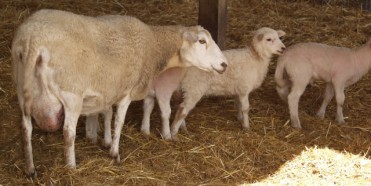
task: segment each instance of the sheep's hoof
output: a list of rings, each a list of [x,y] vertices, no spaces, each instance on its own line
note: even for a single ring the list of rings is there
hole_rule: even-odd
[[[114,156],[111,155],[112,158],[114,159],[115,163],[119,164],[120,162],[120,155],[118,154]]]
[[[148,130],[141,130],[141,133],[146,136],[150,136],[150,131]]]

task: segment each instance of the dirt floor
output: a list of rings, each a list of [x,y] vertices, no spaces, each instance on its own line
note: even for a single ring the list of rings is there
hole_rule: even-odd
[[[322,99],[323,84],[319,83],[308,87],[300,102],[300,114],[303,130],[299,131],[290,127],[288,107],[277,95],[273,78],[275,59],[271,63],[269,73],[262,87],[250,95],[250,109],[251,131],[241,131],[241,125],[236,118],[237,112],[232,98],[218,97],[204,98],[191,113],[187,119],[189,134],[180,133],[180,142],[163,141],[159,133],[161,120],[158,109],[152,115],[151,138],[146,138],[139,131],[142,115],[142,102],[134,102],[129,108],[120,143],[121,164],[116,164],[109,156],[108,150],[86,141],[84,126],[82,117],[77,130],[76,149],[77,169],[71,170],[64,167],[62,131],[47,134],[35,129],[32,136],[33,144],[34,161],[38,175],[36,179],[27,179],[23,171],[24,161],[20,131],[21,117],[14,85],[11,79],[11,69],[10,49],[14,31],[20,23],[34,11],[45,8],[59,9],[92,16],[110,14],[133,15],[150,24],[166,25],[170,24],[197,25],[197,0],[101,0],[77,1],[65,0],[56,1],[32,0],[1,0],[0,6],[0,185],[38,184],[43,185],[123,185],[194,185],[198,184],[215,185],[233,185],[263,181],[278,171],[281,166],[297,157],[308,148],[327,148],[340,153],[345,151],[353,155],[360,155],[369,162],[371,142],[371,76],[370,72],[354,85],[347,88],[344,109],[346,124],[339,127],[334,120],[336,111],[334,100],[330,103],[325,120],[314,117]],[[358,1],[316,1],[294,0],[288,1],[265,0],[228,0],[228,16],[227,49],[244,47],[250,40],[250,32],[264,26],[286,31],[287,35],[284,40],[286,47],[295,43],[310,41],[348,47],[356,47],[365,43],[371,35],[371,13],[362,11]],[[317,156],[306,156],[308,161],[316,160]],[[370,184],[371,180],[361,176],[365,183]],[[296,170],[306,169],[298,164]],[[371,166],[369,170],[363,170],[370,176]]]

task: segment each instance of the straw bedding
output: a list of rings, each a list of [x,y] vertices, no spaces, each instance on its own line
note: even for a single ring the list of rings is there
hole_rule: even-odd
[[[326,119],[320,120],[314,116],[321,103],[321,93],[324,87],[321,83],[308,87],[301,100],[299,112],[304,130],[298,131],[291,128],[288,121],[289,115],[287,105],[280,100],[275,92],[273,76],[275,65],[275,58],[271,63],[269,73],[265,82],[261,88],[251,94],[251,131],[242,131],[239,123],[236,118],[237,113],[232,98],[204,98],[191,113],[187,119],[189,134],[180,133],[180,142],[171,142],[162,140],[159,134],[161,120],[158,109],[152,114],[151,138],[144,138],[139,131],[142,114],[141,102],[135,102],[130,106],[122,133],[120,148],[122,160],[121,164],[115,164],[108,155],[108,150],[87,142],[82,118],[77,128],[76,151],[78,167],[74,170],[64,168],[63,145],[63,136],[61,131],[50,134],[44,133],[36,129],[33,132],[33,148],[35,165],[38,172],[37,179],[27,179],[23,173],[24,163],[20,131],[20,115],[15,88],[11,80],[10,65],[10,50],[12,37],[17,26],[34,11],[44,8],[60,9],[91,16],[111,14],[133,15],[147,23],[160,25],[175,24],[192,25],[197,24],[197,0],[122,0],[57,1],[29,0],[2,0],[0,4],[0,113],[1,120],[0,134],[0,184],[17,185],[30,183],[45,185],[53,184],[64,185],[71,184],[75,185],[128,184],[152,185],[207,184],[214,185],[254,183],[261,184],[310,184],[317,183],[328,184],[355,183],[363,184],[371,181],[370,153],[371,123],[371,74],[369,73],[356,84],[346,89],[346,98],[344,109],[347,125],[339,126],[334,121],[336,111],[334,101],[329,105]],[[371,14],[361,10],[360,2],[340,0],[325,1],[285,0],[281,1],[269,0],[228,0],[228,13],[227,48],[237,48],[245,46],[251,37],[250,32],[260,27],[265,26],[283,30],[287,33],[284,42],[287,46],[300,42],[312,41],[348,47],[356,47],[366,42],[371,35]]]

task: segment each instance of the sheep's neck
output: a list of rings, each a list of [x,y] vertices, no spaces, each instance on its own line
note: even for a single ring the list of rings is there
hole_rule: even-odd
[[[180,57],[178,53],[176,53],[167,61],[167,65],[163,68],[161,72],[166,70],[170,68],[177,67],[181,67],[185,66],[181,63]]]
[[[359,78],[360,78],[368,72],[371,67],[371,62],[370,57],[371,59],[370,53],[369,55],[370,50],[367,45],[362,47],[354,51],[354,59],[352,60],[354,64],[353,67],[356,68],[357,73],[358,71]]]

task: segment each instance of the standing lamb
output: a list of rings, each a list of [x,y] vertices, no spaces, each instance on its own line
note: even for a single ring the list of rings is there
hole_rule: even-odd
[[[175,67],[166,70],[162,72],[153,80],[152,87],[149,93],[145,98],[143,102],[143,118],[141,128],[141,132],[146,135],[150,135],[150,116],[155,104],[155,98],[156,98],[161,111],[162,125],[162,130],[161,134],[164,139],[169,140],[171,139],[171,136],[169,122],[171,111],[170,102],[173,92],[178,89],[180,83],[185,73],[186,68],[180,67]],[[97,114],[93,115],[87,116],[86,123],[86,137],[95,144],[97,141],[97,135],[99,127],[98,116]],[[105,147],[109,147],[111,142],[111,130],[112,108],[111,110],[104,112],[103,115],[105,119],[104,124],[104,139],[102,145]]]
[[[242,122],[243,128],[248,129],[249,125],[248,110],[249,112],[249,101],[248,97],[249,93],[259,87],[262,83],[267,73],[269,64],[274,53],[275,54],[280,55],[283,51],[286,48],[280,39],[280,37],[285,35],[285,32],[264,27],[257,30],[254,35],[251,44],[247,48],[227,50],[223,52],[229,62],[229,66],[225,73],[218,75],[214,73],[202,71],[195,68],[189,68],[186,73],[184,78],[181,83],[181,87],[184,92],[184,100],[179,107],[171,127],[172,138],[176,141],[179,127],[183,124],[184,120],[190,111],[203,96],[236,96],[238,108],[238,117]]]
[[[316,43],[302,43],[291,46],[278,60],[275,76],[277,87],[277,92],[284,101],[288,100],[291,121],[291,125],[295,128],[302,129],[300,122],[298,112],[298,106],[300,98],[308,84],[315,80],[321,80],[326,82],[326,89],[324,93],[324,99],[320,108],[317,113],[320,118],[324,118],[326,108],[333,97],[335,92],[337,106],[337,121],[340,125],[344,123],[343,110],[343,105],[345,98],[344,89],[358,81],[362,76],[366,74],[371,67],[371,39],[365,45],[356,49],[352,49],[332,46]]]
[[[148,94],[153,78],[162,71],[172,67],[194,66],[207,71],[215,70],[221,72],[226,68],[226,60],[222,53],[206,30],[198,26],[194,27],[170,26],[149,26],[135,18],[127,16],[105,16],[94,18],[56,10],[40,10],[28,18],[18,29],[12,43],[12,64],[14,79],[16,84],[19,103],[22,114],[22,123],[24,143],[24,151],[26,159],[26,174],[35,175],[32,152],[31,140],[32,128],[31,117],[35,119],[37,126],[46,131],[55,131],[63,125],[63,132],[65,144],[64,152],[67,166],[76,167],[74,145],[77,123],[79,115],[89,115],[107,110],[115,104],[117,105],[114,128],[113,140],[110,151],[110,155],[120,162],[119,149],[119,140],[127,109],[131,101],[142,99]]]

